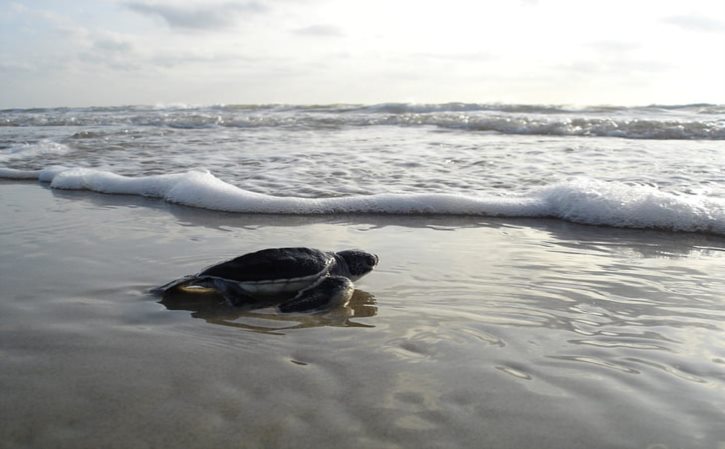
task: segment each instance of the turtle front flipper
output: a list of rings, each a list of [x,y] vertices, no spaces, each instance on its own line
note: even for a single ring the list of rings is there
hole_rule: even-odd
[[[301,291],[293,298],[279,305],[278,310],[284,313],[310,311],[344,306],[348,304],[354,291],[354,285],[348,278],[341,276],[329,276],[321,279],[316,283],[309,287]]]

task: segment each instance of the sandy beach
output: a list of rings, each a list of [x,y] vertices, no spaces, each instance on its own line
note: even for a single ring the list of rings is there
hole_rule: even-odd
[[[725,326],[725,239],[716,236],[585,226],[558,221],[443,217],[287,216],[230,214],[183,207],[140,197],[53,190],[35,182],[0,181],[0,360],[0,448],[159,448],[163,447],[326,448],[725,448]],[[221,260],[266,247],[301,245],[326,249],[362,248],[380,255],[379,269],[359,281],[350,307],[319,314],[278,314],[273,309],[241,310],[222,305],[215,296],[180,297],[162,304],[146,290]]]

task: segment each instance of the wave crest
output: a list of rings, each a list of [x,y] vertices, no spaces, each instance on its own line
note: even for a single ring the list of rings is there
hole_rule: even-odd
[[[581,178],[540,188],[528,193],[507,197],[479,197],[451,194],[380,194],[325,198],[280,197],[252,192],[224,182],[207,171],[191,171],[183,173],[135,177],[122,176],[111,172],[84,168],[51,167],[44,170],[29,171],[0,169],[0,177],[34,179],[50,183],[51,188],[95,191],[100,193],[137,195],[158,198],[172,203],[214,210],[241,213],[288,214],[304,215],[325,214],[447,215],[499,217],[557,218],[575,223],[630,228],[644,228],[707,233],[725,235],[725,200],[698,195],[679,195],[661,191],[654,187]]]

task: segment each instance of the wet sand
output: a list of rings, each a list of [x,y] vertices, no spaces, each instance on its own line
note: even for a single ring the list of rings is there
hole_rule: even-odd
[[[723,448],[725,443],[725,239],[713,236],[580,226],[557,221],[413,217],[307,217],[235,215],[198,210],[141,198],[51,190],[35,183],[0,181],[0,387],[0,448],[195,447],[296,448]],[[321,314],[276,314],[272,309],[240,310],[221,305],[214,296],[178,296],[162,304],[146,290],[226,258],[265,247],[298,245],[332,249],[356,247],[378,253],[382,264],[360,282],[350,307]]]

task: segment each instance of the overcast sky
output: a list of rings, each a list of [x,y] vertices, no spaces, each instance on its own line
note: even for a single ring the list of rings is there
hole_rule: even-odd
[[[148,104],[323,103],[446,102],[450,101],[567,104],[640,104],[725,103],[725,0],[239,0],[48,0],[26,1],[0,0],[0,108],[26,107]]]

